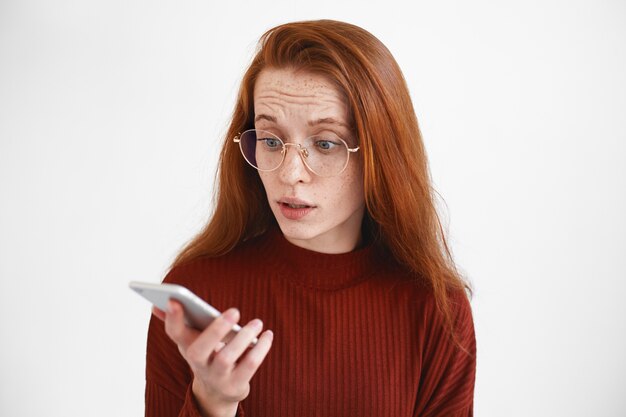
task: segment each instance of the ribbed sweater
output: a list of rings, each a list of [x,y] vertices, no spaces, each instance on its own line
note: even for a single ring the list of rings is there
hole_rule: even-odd
[[[475,336],[470,305],[464,293],[452,293],[456,343],[447,332],[431,291],[415,277],[395,262],[387,252],[373,244],[345,254],[326,254],[310,251],[291,244],[277,228],[244,243],[221,257],[202,257],[172,269],[163,281],[184,285],[221,311],[234,306],[241,311],[241,325],[258,317],[274,334],[272,348],[250,383],[250,394],[239,405],[237,416],[260,417],[464,416],[472,416],[475,373]],[[146,417],[200,416],[191,389],[192,373],[173,342],[166,336],[162,321],[152,317],[148,332],[146,372]]]

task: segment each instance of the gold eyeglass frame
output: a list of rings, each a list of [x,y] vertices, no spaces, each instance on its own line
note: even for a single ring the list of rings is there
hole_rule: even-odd
[[[342,138],[338,138],[345,146],[348,151],[348,155],[345,163],[342,169],[338,172],[334,174],[326,176],[318,173],[307,163],[306,158],[308,158],[309,153],[307,148],[298,143],[289,143],[284,141],[279,137],[271,132],[259,129],[249,129],[243,132],[239,132],[233,139],[233,142],[238,143],[240,151],[246,162],[251,166],[261,172],[271,172],[276,170],[281,167],[284,162],[287,152],[287,146],[295,146],[299,152],[298,153],[306,168],[314,174],[321,177],[332,177],[340,174],[345,171],[350,159],[350,154],[358,151],[361,147],[350,148],[346,142]],[[264,132],[269,134],[279,140],[282,145],[281,153],[282,157],[280,162],[274,169],[261,169],[252,164],[245,155],[245,151],[242,147],[241,136],[250,131]],[[315,135],[306,138],[305,140],[311,137],[315,137],[319,135]]]

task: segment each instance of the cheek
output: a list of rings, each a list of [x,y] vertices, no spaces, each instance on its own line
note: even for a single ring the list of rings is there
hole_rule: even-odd
[[[267,173],[258,172],[260,178],[266,193],[268,193],[272,190],[271,177]]]
[[[349,172],[348,170],[347,177],[345,183],[349,184],[350,190],[347,192],[351,199],[353,199],[355,204],[359,204],[359,205],[364,203],[364,185],[363,170],[360,164],[355,164]]]
[[[363,182],[361,178],[353,182],[352,187],[349,193],[350,202],[352,206],[356,207],[360,207],[365,203],[364,198]]]
[[[346,176],[342,177],[340,181],[334,185],[331,189],[334,190],[335,195],[333,199],[339,204],[347,208],[354,209],[361,206],[364,202],[363,178],[359,172],[349,172]]]

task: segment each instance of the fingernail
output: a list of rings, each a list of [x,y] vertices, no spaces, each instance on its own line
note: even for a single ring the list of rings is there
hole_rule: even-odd
[[[274,336],[273,332],[271,330],[267,330],[266,333],[269,340],[272,341]]]
[[[231,308],[226,311],[223,315],[226,320],[234,324],[238,322],[239,316],[239,311],[235,308]]]
[[[263,322],[259,319],[255,319],[251,322],[251,326],[256,329],[261,328],[263,326]]]

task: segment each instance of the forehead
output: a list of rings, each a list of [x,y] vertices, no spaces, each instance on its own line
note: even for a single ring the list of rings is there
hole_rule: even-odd
[[[312,112],[333,113],[334,116],[348,120],[348,107],[344,94],[329,80],[325,76],[304,71],[297,71],[290,69],[280,69],[266,68],[259,74],[254,87],[254,101],[255,113],[269,111],[275,111],[281,113],[291,110]]]

